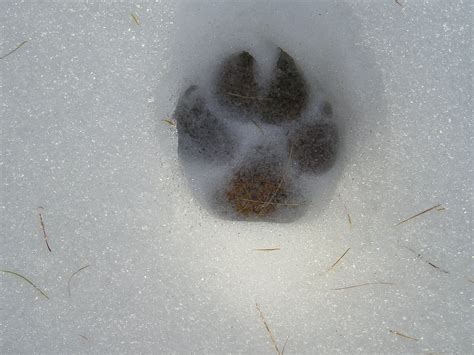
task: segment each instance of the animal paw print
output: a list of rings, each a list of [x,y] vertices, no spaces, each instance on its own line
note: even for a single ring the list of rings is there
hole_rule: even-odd
[[[214,87],[210,90],[196,86],[189,87],[180,98],[175,111],[178,133],[178,154],[196,193],[201,196],[200,200],[211,210],[225,219],[282,222],[293,221],[302,215],[309,202],[307,181],[331,168],[335,160],[338,142],[337,127],[332,121],[332,106],[328,101],[322,100],[308,109],[311,96],[308,84],[292,57],[283,50],[278,49],[278,59],[268,82],[259,77],[257,63],[253,56],[247,51],[234,54],[225,59],[220,66],[214,79]]]

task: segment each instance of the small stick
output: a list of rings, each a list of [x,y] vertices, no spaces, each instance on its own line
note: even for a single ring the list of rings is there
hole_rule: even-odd
[[[174,127],[176,127],[176,123],[168,119],[163,119],[162,121]]]
[[[20,48],[29,41],[24,41],[20,43],[17,47],[6,54],[0,57],[0,60],[5,58],[12,54]]]
[[[366,286],[373,285],[395,285],[394,283],[384,282],[370,282],[372,283],[367,283],[356,285],[344,287],[331,289],[332,290],[342,290],[354,288]]]
[[[266,251],[277,251],[281,250],[280,247],[274,247],[272,248],[262,248],[252,249],[255,251],[265,252]]]
[[[68,292],[70,298],[71,296],[70,283],[72,278],[77,274],[83,270],[89,267],[91,265],[87,265],[82,267],[72,274],[68,280]]]
[[[397,226],[413,219],[428,212],[441,206],[441,204],[437,204],[439,205],[434,206],[423,211],[404,220],[395,225],[396,226]]]
[[[14,275],[23,279],[36,289],[37,291],[41,293],[41,295],[45,297],[47,299],[49,299],[49,297],[38,287],[31,281],[24,276],[15,272],[7,270],[0,270],[1,272],[10,274]]]
[[[48,249],[50,253],[51,251],[51,249],[48,242],[48,237],[45,228],[45,227],[41,212],[40,214],[39,212],[40,223],[42,228],[43,234],[43,238]]]
[[[136,24],[136,25],[140,25],[139,19],[138,16],[133,13],[130,13],[130,14],[132,18]]]
[[[340,261],[348,252],[350,249],[349,247],[336,261],[327,271],[328,272],[336,266]]]
[[[414,338],[400,332],[392,330],[389,329],[390,333],[406,338],[411,340],[418,341],[418,339]]]
[[[259,313],[261,319],[271,339],[273,345],[277,353],[277,354],[281,355],[281,353],[279,349],[275,338],[259,306],[257,302],[256,304],[256,308]]]

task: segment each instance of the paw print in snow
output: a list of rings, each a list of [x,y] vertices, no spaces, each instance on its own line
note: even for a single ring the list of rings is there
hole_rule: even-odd
[[[231,55],[223,61],[214,79],[214,87],[209,91],[194,85],[190,87],[181,95],[174,114],[178,131],[178,153],[193,190],[204,205],[217,214],[227,219],[284,222],[294,221],[302,214],[309,201],[306,191],[302,187],[304,177],[320,175],[332,167],[335,160],[338,142],[337,127],[332,121],[332,105],[327,101],[321,100],[311,112],[307,112],[310,94],[307,83],[292,57],[279,48],[277,61],[268,83],[260,85],[256,61],[250,53],[245,51]]]

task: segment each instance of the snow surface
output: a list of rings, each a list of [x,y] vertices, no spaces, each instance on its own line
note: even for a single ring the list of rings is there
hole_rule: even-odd
[[[281,349],[288,336],[285,353],[424,352],[471,353],[474,330],[471,306],[473,281],[472,254],[472,64],[472,1],[407,1],[372,1],[252,2],[176,2],[4,1],[0,2],[1,56],[27,39],[27,43],[1,61],[1,232],[0,268],[24,274],[49,296],[49,301],[23,279],[1,272],[0,336],[2,353],[131,353],[174,352],[271,354],[275,351],[256,308],[258,303]],[[218,60],[248,43],[262,43],[262,59],[268,52],[264,42],[287,49],[311,81],[320,83],[341,121],[343,150],[336,176],[328,184],[326,201],[316,204],[299,220],[290,224],[231,222],[213,216],[194,198],[177,156],[177,133],[162,120],[171,116],[181,92],[211,72]],[[395,227],[398,222],[439,203],[445,210],[434,210]],[[39,219],[41,212],[52,251],[47,252]],[[333,289],[373,282],[390,282],[341,290]],[[349,252],[332,270],[327,270],[349,248]],[[70,280],[70,294],[67,281],[76,270],[90,264]],[[262,252],[253,249],[277,247],[281,250]]]

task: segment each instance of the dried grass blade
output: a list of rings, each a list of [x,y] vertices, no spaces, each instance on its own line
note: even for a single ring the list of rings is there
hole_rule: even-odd
[[[41,295],[47,299],[49,299],[49,298],[45,292],[44,292],[31,281],[29,279],[22,275],[18,273],[12,271],[6,270],[0,270],[1,272],[11,274],[23,279],[24,280],[36,289]]]

